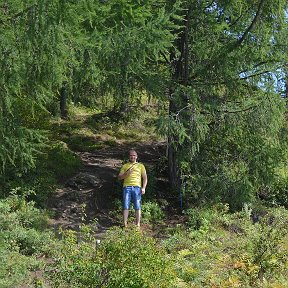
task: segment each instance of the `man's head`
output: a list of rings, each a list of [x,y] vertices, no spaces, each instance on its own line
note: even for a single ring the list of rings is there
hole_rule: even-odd
[[[137,152],[135,150],[131,149],[129,152],[129,160],[131,163],[135,163],[137,160],[137,156],[138,158]]]

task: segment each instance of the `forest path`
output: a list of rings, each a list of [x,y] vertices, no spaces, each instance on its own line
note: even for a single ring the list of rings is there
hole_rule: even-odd
[[[135,144],[119,144],[114,147],[103,148],[92,152],[76,152],[82,159],[83,165],[80,171],[73,177],[67,180],[63,187],[57,189],[51,198],[48,205],[49,209],[54,212],[54,217],[51,221],[51,225],[57,232],[59,228],[78,230],[82,222],[87,223],[95,221],[96,230],[99,237],[111,227],[121,225],[120,217],[113,217],[111,212],[114,208],[114,199],[121,199],[121,191],[120,184],[116,179],[123,161],[127,157],[129,149],[133,148],[138,152],[139,160],[145,165],[149,176],[149,169],[155,166],[160,159],[165,155],[165,146],[163,142],[146,142]]]

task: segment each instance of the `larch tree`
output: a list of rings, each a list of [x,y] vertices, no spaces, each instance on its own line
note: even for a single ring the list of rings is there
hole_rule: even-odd
[[[85,56],[83,59],[83,64],[74,74],[79,81],[73,81],[79,84],[74,86],[73,96],[78,100],[93,99],[107,96],[112,97],[115,111],[126,110],[128,105],[140,103],[142,92],[154,94],[156,96],[160,96],[164,87],[163,82],[168,74],[167,66],[161,65],[163,55],[167,54],[172,45],[175,36],[172,32],[175,25],[174,25],[170,18],[176,13],[178,5],[178,1],[168,9],[166,9],[165,1],[162,3],[156,3],[150,0],[134,1],[120,1],[113,0],[109,1],[90,1],[91,11],[90,16],[83,23],[83,29],[87,35],[89,44],[85,49]],[[100,72],[95,73],[95,70]]]
[[[169,168],[170,180],[175,189],[180,190],[181,182],[186,183],[186,187],[194,201],[206,199],[221,199],[230,203],[236,209],[246,201],[250,201],[257,193],[261,193],[273,178],[273,170],[280,158],[281,151],[277,135],[283,121],[284,104],[275,88],[275,80],[287,60],[287,28],[287,1],[240,1],[191,1],[183,2],[181,15],[177,23],[181,28],[175,31],[178,36],[174,43],[175,49],[170,52],[171,80],[169,87],[169,112],[160,123],[160,130],[169,137]]]
[[[75,34],[80,30],[78,23],[82,15],[76,15],[77,10],[66,9],[68,4],[60,0],[16,1],[2,1],[0,5],[0,61],[1,65],[0,86],[0,151],[2,184],[11,175],[17,175],[27,171],[35,166],[35,160],[38,152],[44,148],[45,140],[43,129],[45,122],[51,116],[47,108],[53,102],[58,102],[58,91],[63,87],[63,83],[71,78],[71,65],[76,63],[74,50],[71,46],[75,47],[78,42],[82,43],[80,37],[76,40],[70,36],[72,32],[64,27],[69,25]]]
[[[0,61],[1,65],[0,86],[0,142],[1,175],[20,174],[34,167],[37,153],[44,144],[43,123],[51,118],[50,108],[60,104],[62,118],[67,116],[67,98],[83,103],[91,103],[98,98],[113,95],[115,109],[123,109],[123,106],[139,102],[143,91],[155,94],[161,94],[159,87],[167,75],[160,72],[161,53],[165,54],[171,48],[174,37],[172,33],[174,26],[170,17],[177,9],[177,3],[168,10],[165,9],[165,3],[155,3],[151,0],[135,1],[100,1],[92,0],[70,1],[55,0],[1,1],[0,18]]]

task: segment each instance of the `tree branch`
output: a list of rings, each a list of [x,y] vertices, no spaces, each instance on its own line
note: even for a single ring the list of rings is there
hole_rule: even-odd
[[[160,55],[163,56],[164,60],[165,60],[166,64],[170,64],[171,63],[165,54],[164,54],[161,50]]]
[[[234,21],[229,24],[229,27],[231,27],[238,23],[238,21],[242,18],[243,14],[241,14],[241,15],[234,20]]]
[[[266,71],[258,72],[260,73],[253,74],[243,77],[240,78],[240,80],[244,80],[255,77],[265,74],[270,72],[272,71],[267,70]]]
[[[230,47],[228,45],[227,49],[223,49],[223,51],[214,59],[206,65],[203,67],[202,71],[205,70],[211,69],[212,66],[213,68],[213,65],[217,64],[217,62],[222,60],[224,57],[228,55],[240,46],[242,46],[241,45],[247,36],[250,31],[255,27],[256,23],[258,20],[262,11],[263,6],[265,2],[265,0],[260,0],[255,16],[252,21],[250,25],[248,27],[244,32],[241,38],[235,43],[234,44],[232,43]],[[197,75],[195,74],[191,77],[195,77]]]
[[[243,109],[237,110],[232,110],[234,111],[228,110],[215,110],[218,112],[223,113],[227,113],[231,114],[236,113],[244,112],[254,109],[258,107],[258,105],[254,105]]]
[[[260,0],[256,14],[248,28],[245,30],[242,36],[238,41],[235,46],[237,47],[240,46],[247,36],[250,31],[254,28],[258,19],[259,18],[262,11],[262,8],[264,4],[265,0]]]

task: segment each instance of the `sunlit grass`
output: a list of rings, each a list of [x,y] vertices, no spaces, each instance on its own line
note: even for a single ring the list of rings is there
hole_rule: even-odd
[[[85,107],[72,105],[69,109],[69,119],[65,120],[57,118],[50,121],[52,137],[65,142],[68,144],[69,148],[75,151],[87,151],[89,152],[106,147],[113,147],[121,143],[132,143],[142,141],[144,142],[162,140],[155,130],[155,123],[157,116],[157,112],[153,110],[146,111],[133,115],[129,118],[122,118],[117,113],[109,112],[102,112],[98,110]]]

